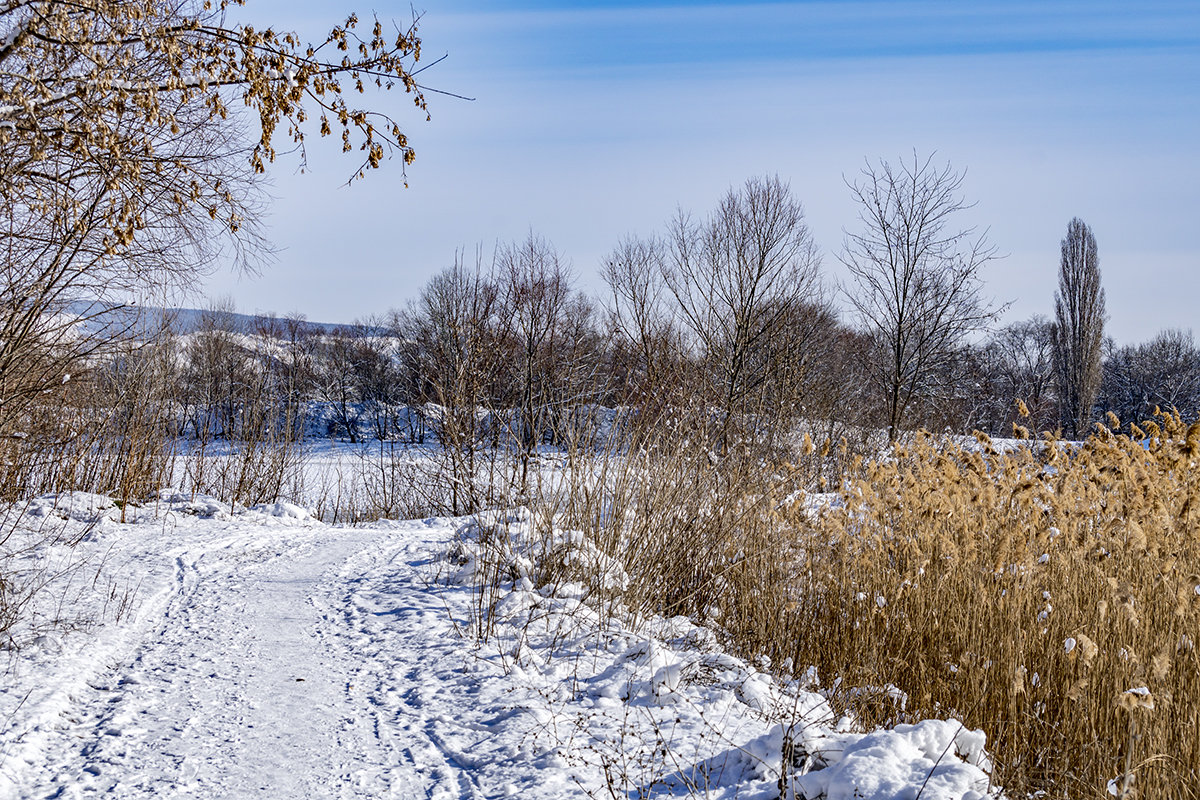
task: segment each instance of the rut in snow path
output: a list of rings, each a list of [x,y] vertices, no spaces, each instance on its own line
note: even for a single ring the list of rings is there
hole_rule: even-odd
[[[453,754],[445,754],[433,732],[437,721],[423,705],[420,682],[463,648],[447,616],[445,604],[430,593],[413,560],[417,550],[411,534],[426,526],[415,523],[392,530],[274,530],[272,537],[240,537],[175,554],[175,583],[162,615],[127,660],[92,678],[63,721],[61,735],[47,740],[47,769],[31,771],[24,797],[112,796],[117,797],[470,797],[475,791]],[[390,609],[376,612],[362,594],[385,582]],[[379,638],[378,624],[383,622],[390,635]]]

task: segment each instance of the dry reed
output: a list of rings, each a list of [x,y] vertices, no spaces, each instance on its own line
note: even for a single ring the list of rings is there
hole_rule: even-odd
[[[921,435],[881,458],[849,466],[837,496],[815,497],[804,491],[801,468],[757,458],[749,447],[713,455],[700,424],[674,437],[627,438],[623,447],[549,500],[562,523],[577,528],[624,567],[631,581],[619,602],[644,611],[690,616],[714,625],[747,657],[766,655],[782,670],[815,666],[824,686],[867,727],[919,718],[955,716],[989,734],[998,781],[1012,797],[1141,797],[1198,800],[1200,787],[1200,664],[1195,647],[1200,635],[1200,425],[1186,426],[1177,416],[1163,415],[1127,436],[1103,429],[1080,446],[1045,437],[1002,450],[982,435],[969,444]]]

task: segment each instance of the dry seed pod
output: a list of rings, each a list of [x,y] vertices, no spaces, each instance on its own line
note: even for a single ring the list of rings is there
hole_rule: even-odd
[[[1155,708],[1153,696],[1148,687],[1140,686],[1129,689],[1122,693],[1117,700],[1117,705],[1119,709],[1131,712],[1138,709],[1150,711]]]
[[[1089,681],[1086,679],[1079,679],[1071,686],[1066,695],[1068,699],[1073,702],[1077,702],[1089,685]]]
[[[1147,539],[1144,531],[1140,525],[1135,521],[1130,521],[1126,529],[1128,545],[1138,551],[1145,551],[1147,548]]]
[[[1011,686],[1011,695],[1015,695],[1025,694],[1025,681],[1027,669],[1024,665],[1020,665],[1015,669]]]
[[[1171,667],[1171,660],[1166,651],[1161,650],[1152,658],[1151,665],[1151,674],[1154,679],[1161,680],[1165,678],[1169,672]]]
[[[1190,456],[1195,454],[1200,447],[1200,422],[1196,422],[1189,426],[1186,435],[1184,449],[1185,453]]]
[[[1135,611],[1133,598],[1127,596],[1121,600],[1119,607],[1125,619],[1129,622],[1131,626],[1136,627],[1140,625],[1140,619]]]
[[[1080,653],[1080,659],[1085,667],[1090,667],[1098,653],[1098,647],[1092,639],[1085,634],[1079,633],[1076,636]]]

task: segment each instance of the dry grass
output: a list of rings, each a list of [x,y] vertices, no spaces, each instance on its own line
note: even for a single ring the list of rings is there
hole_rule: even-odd
[[[908,696],[902,708],[878,692],[843,692],[838,698],[868,726],[914,718],[955,716],[987,732],[997,762],[996,779],[1012,797],[1108,797],[1109,781],[1122,797],[1198,799],[1200,790],[1200,663],[1195,648],[1200,630],[1200,427],[1164,415],[1130,437],[1103,430],[1079,447],[1048,439],[1002,453],[983,436],[973,447],[920,436],[884,458],[848,469],[838,501],[815,513],[797,470],[733,451],[712,459],[702,429],[650,442],[633,437],[618,457],[605,460],[552,501],[560,517],[622,563],[631,581],[620,602],[650,612],[687,615],[716,624],[744,656],[768,655],[780,669],[816,667],[825,687],[897,687]]]
[[[1040,789],[1055,797],[1103,796],[1108,781],[1124,775],[1128,761],[1141,797],[1200,798],[1200,740],[1192,733],[1200,721],[1200,671],[1194,646],[1200,627],[1200,541],[1197,537],[1198,481],[1193,468],[1200,445],[1200,425],[1186,430],[1177,418],[1164,417],[1149,438],[1134,438],[1102,432],[1075,450],[1055,441],[998,454],[986,439],[971,449],[923,438],[897,451],[895,459],[873,465],[843,493],[844,507],[824,515],[816,529],[804,536],[804,580],[782,626],[776,650],[853,685],[893,683],[909,694],[908,712],[918,715],[954,714],[989,732],[1000,768],[999,779],[1016,797]],[[1142,686],[1149,696],[1126,694]]]
[[[139,500],[168,483],[176,445],[168,433],[168,384],[163,378],[165,352],[161,348],[149,346],[125,353],[103,369],[87,370],[10,419],[14,432],[0,436],[0,500],[19,501],[45,493],[78,490],[106,493],[121,501]]]

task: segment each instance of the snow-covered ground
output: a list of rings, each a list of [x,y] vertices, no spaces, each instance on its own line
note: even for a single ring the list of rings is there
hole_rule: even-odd
[[[47,583],[0,661],[0,797],[534,798],[686,796],[760,798],[801,798],[981,798],[992,795],[983,735],[937,719],[868,734],[835,713],[812,675],[782,681],[722,651],[714,634],[683,619],[652,619],[634,627],[619,611],[601,616],[576,585],[539,586],[531,566],[529,525],[520,511],[498,520],[429,519],[351,528],[325,526],[296,505],[278,504],[233,514],[216,500],[165,493],[159,502],[121,512],[105,498],[77,495],[38,500],[26,508],[22,526],[5,543],[19,580]],[[484,596],[477,581],[484,558],[479,532],[502,521],[506,526],[505,581]],[[492,616],[478,614],[492,600]]]

